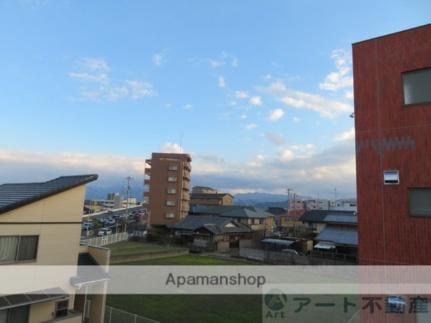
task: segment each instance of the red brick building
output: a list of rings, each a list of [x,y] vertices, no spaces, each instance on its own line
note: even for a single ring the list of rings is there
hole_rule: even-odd
[[[424,264],[431,265],[431,179],[431,24],[368,40],[353,44],[356,145],[358,207],[359,251],[359,264]]]
[[[353,57],[355,112],[358,212],[359,265],[431,265],[431,173],[431,24],[353,44]],[[411,313],[409,295],[397,296],[381,295],[383,309],[373,314],[361,311],[361,322],[431,322],[430,313]],[[403,314],[387,312],[387,305],[405,310]],[[398,297],[403,301],[398,302]]]

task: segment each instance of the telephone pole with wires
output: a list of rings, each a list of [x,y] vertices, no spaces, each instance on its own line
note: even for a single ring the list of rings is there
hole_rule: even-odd
[[[126,194],[126,216],[127,214],[126,221],[124,231],[127,232],[127,225],[129,218],[129,205],[130,191],[131,187],[130,186],[130,182],[131,182],[133,178],[131,176],[127,176],[126,179],[127,183]]]

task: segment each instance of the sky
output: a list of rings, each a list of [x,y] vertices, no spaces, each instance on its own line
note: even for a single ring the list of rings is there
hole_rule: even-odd
[[[144,1],[0,0],[0,183],[45,180],[62,175],[97,172],[101,178],[91,187],[96,193],[114,185],[124,185],[126,176],[132,176],[136,187],[142,187],[146,159],[154,152],[186,152],[192,155],[192,184],[210,186],[233,193],[261,192],[284,193],[288,187],[301,195],[332,197],[335,188],[340,197],[355,196],[355,172],[353,102],[351,43],[429,23],[431,16],[430,0],[354,1],[256,1],[252,0],[182,1]]]

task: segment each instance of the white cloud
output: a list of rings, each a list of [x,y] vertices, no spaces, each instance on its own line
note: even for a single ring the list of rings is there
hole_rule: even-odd
[[[123,98],[130,98],[135,100],[156,95],[156,91],[151,83],[138,80],[128,80],[114,79],[110,77],[110,68],[107,62],[102,58],[84,58],[78,62],[78,71],[69,72],[69,77],[78,81],[81,83],[81,95],[83,98],[95,101],[116,101]]]
[[[158,66],[160,66],[166,63],[166,57],[167,51],[168,50],[164,49],[163,50],[159,52],[154,54],[152,57],[152,61],[153,65]]]
[[[268,116],[268,120],[274,122],[278,121],[283,117],[285,113],[283,109],[278,108],[271,111]]]
[[[247,117],[247,115],[246,114],[242,114],[240,117],[240,119],[246,119]]]
[[[353,91],[346,91],[344,94],[345,98],[352,100],[354,99],[354,95]]]
[[[235,68],[239,67],[239,62],[238,58],[224,51],[223,51],[219,57],[217,58],[208,58],[207,60],[209,64],[212,68],[217,68],[226,65],[228,65]]]
[[[165,144],[162,149],[162,152],[167,153],[183,153],[184,151],[182,147],[178,144],[169,142]]]
[[[250,123],[252,124],[247,124],[245,127],[248,129],[254,129],[258,127],[258,125],[254,123]]]
[[[274,144],[279,146],[285,144],[285,140],[283,136],[277,133],[271,132],[266,132],[265,134],[265,138]]]
[[[189,103],[188,103],[183,106],[183,110],[189,111],[193,109],[193,105]]]
[[[284,149],[279,152],[279,160],[283,163],[287,163],[293,160],[294,158],[294,153],[289,149]]]
[[[255,156],[255,158],[248,163],[249,166],[254,168],[257,167],[261,167],[265,158],[263,155],[259,154]]]
[[[128,87],[131,92],[131,97],[134,99],[138,99],[144,97],[156,95],[152,84],[151,83],[134,80],[127,80],[126,83]]]
[[[333,118],[344,113],[350,113],[353,111],[353,107],[349,104],[342,102],[326,98],[319,95],[289,89],[282,81],[279,80],[272,83],[269,86],[261,88],[262,91],[275,96],[277,100],[292,108],[301,109],[309,109],[318,112],[322,117]]]
[[[226,83],[224,78],[223,76],[219,76],[218,82],[218,86],[221,88],[225,88],[226,87]]]
[[[356,129],[352,128],[350,130],[337,134],[334,139],[336,140],[334,141],[344,141],[353,140],[355,137],[355,130]]]
[[[261,106],[263,104],[262,99],[260,96],[252,96],[249,101],[249,103],[255,106]]]
[[[295,116],[295,117],[292,118],[292,121],[295,123],[299,123],[300,122],[300,118],[299,118]]]
[[[249,95],[248,94],[246,91],[235,91],[235,97],[238,99],[244,99],[248,98]]]
[[[271,156],[259,154],[240,162],[227,161],[216,156],[208,156],[200,154],[192,154],[192,174],[195,185],[206,185],[221,189],[228,192],[284,192],[286,185],[286,179],[289,179],[289,186],[294,188],[297,193],[304,195],[315,196],[318,192],[321,197],[333,197],[333,188],[337,187],[340,196],[353,197],[355,193],[355,154],[353,142],[343,141],[322,151],[316,151],[313,145],[292,145]],[[114,183],[123,183],[125,176],[131,175],[137,179],[143,177],[145,166],[145,158],[149,158],[150,152],[145,152],[143,156],[100,155],[96,153],[88,154],[65,152],[52,152],[46,153],[24,152],[0,149],[0,183],[22,181],[35,181],[51,179],[58,176],[73,174],[98,173],[101,179],[92,184],[102,191],[107,190],[103,185],[106,178],[111,178]],[[167,143],[162,150],[172,152],[182,152],[181,147],[174,143]],[[137,197],[141,194],[137,191]]]
[[[351,58],[351,54],[343,50],[338,49],[332,52],[331,57],[334,60],[336,68],[336,71],[329,73],[325,78],[323,82],[318,85],[322,89],[332,91],[336,91],[342,88],[350,87],[351,88],[353,84],[353,78],[351,74],[351,66],[352,62]]]

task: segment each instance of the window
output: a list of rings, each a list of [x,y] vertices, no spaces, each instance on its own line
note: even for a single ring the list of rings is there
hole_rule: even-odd
[[[384,184],[387,185],[397,185],[400,183],[399,176],[399,171],[397,170],[387,170],[385,171],[384,172]]]
[[[170,213],[166,213],[165,216],[166,218],[171,219],[175,218],[175,213],[169,212]]]
[[[410,215],[415,216],[431,216],[431,188],[410,188],[408,192],[409,196],[409,207]]]
[[[0,311],[0,323],[26,323],[28,322],[29,310],[29,306],[22,306],[18,307]]]
[[[431,102],[431,68],[424,69],[408,72],[402,74],[404,97],[404,104],[408,105],[411,104],[415,104]]]
[[[176,201],[174,200],[166,200],[166,206],[176,206]]]
[[[169,165],[168,168],[169,171],[177,171],[178,169],[178,165]]]
[[[176,188],[168,188],[167,191],[168,194],[176,194],[177,191]]]
[[[177,177],[175,176],[169,176],[168,178],[168,182],[177,182]]]
[[[0,263],[5,263],[23,261],[32,260],[36,260],[37,252],[38,240],[38,236],[0,236]]]
[[[60,317],[64,317],[67,316],[68,312],[68,300],[64,300],[66,301],[61,301],[56,303],[55,312],[55,316],[56,318]]]

